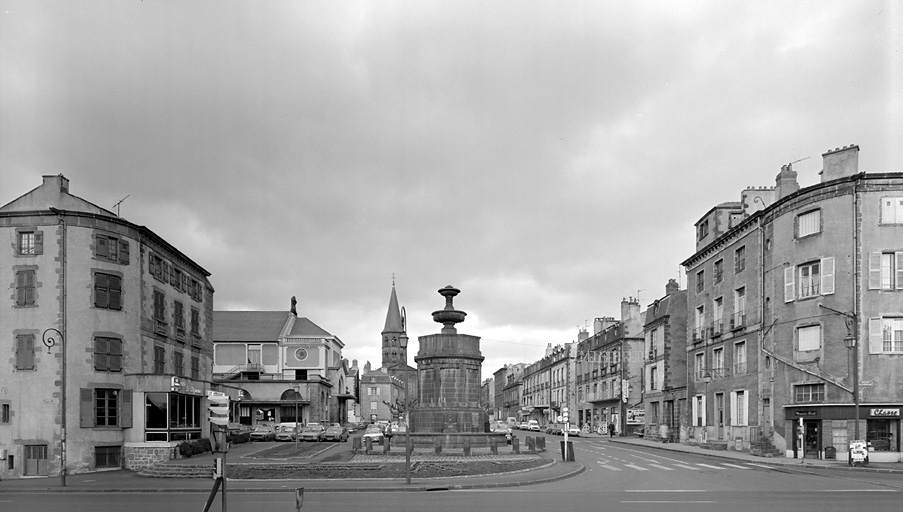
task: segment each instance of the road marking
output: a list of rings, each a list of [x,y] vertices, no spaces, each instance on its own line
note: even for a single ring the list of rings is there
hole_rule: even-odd
[[[628,467],[632,468],[636,470],[643,471],[648,471],[648,469],[643,467],[638,466],[631,464],[625,464],[626,467]]]
[[[672,468],[657,464],[649,464],[650,466],[664,470],[668,471],[672,471],[676,469]]]
[[[637,500],[633,501],[621,501],[621,503],[654,504],[652,503],[665,504],[685,504],[705,504],[703,503],[712,504],[717,503],[716,501],[706,500],[682,501],[684,500],[664,500],[660,501],[642,500],[643,501]]]
[[[720,463],[724,466],[726,466],[739,469],[747,470],[751,469],[751,468],[734,464],[728,463]]]
[[[676,466],[681,468],[686,469],[697,471],[698,471],[701,469],[684,464],[673,464]]]
[[[766,465],[762,464],[754,463],[747,463],[751,466],[759,467],[769,469],[774,469],[773,466]]]
[[[704,493],[709,492],[705,490],[679,489],[662,489],[656,490],[654,489],[650,490],[648,489],[630,490],[629,489],[624,491],[630,493],[682,493],[699,492]]]
[[[695,464],[695,465],[709,468],[718,470],[723,469],[722,467],[711,465],[706,464],[702,463],[699,463]]]
[[[605,462],[601,461],[597,461],[597,462],[600,466],[601,467],[614,471],[621,471],[621,469],[609,465]]]

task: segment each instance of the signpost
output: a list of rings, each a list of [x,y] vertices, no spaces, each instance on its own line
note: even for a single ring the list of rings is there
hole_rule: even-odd
[[[211,433],[214,439],[214,454],[222,457],[215,456],[214,463],[214,484],[203,511],[208,512],[218,490],[222,486],[222,512],[227,512],[226,471],[226,455],[228,448],[229,397],[225,393],[209,391],[207,396],[208,402],[208,409]]]

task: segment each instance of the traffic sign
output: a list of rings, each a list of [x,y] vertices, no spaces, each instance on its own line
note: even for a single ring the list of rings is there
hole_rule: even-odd
[[[227,426],[229,422],[229,398],[226,394],[219,395],[209,394],[207,398],[208,402],[209,421],[216,425],[223,426]]]

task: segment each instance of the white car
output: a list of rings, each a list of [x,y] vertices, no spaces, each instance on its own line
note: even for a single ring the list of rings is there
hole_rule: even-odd
[[[371,424],[367,426],[367,427],[362,437],[365,440],[370,439],[374,442],[378,442],[382,440],[384,436],[383,430],[381,426],[377,424]]]

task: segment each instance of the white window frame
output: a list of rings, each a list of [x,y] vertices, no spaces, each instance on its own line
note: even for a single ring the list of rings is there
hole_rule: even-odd
[[[706,370],[705,365],[705,355],[703,352],[695,353],[695,372],[696,380],[702,380]]]
[[[892,196],[890,197],[882,197],[880,201],[881,206],[880,215],[880,224],[903,224],[903,196]]]
[[[873,252],[869,253],[869,263],[868,284],[869,290],[903,290],[903,251],[889,251],[885,252]]]
[[[733,373],[738,374],[747,373],[746,362],[747,364],[747,349],[745,340],[743,340],[734,344],[734,368]]]
[[[748,426],[748,394],[746,390],[736,390],[731,392],[730,396],[731,418],[731,426]]]
[[[811,261],[795,266],[789,266],[784,269],[784,279],[785,303],[792,302],[798,298],[801,299],[834,294],[835,266],[834,257],[826,257],[815,261]],[[818,283],[813,283],[814,274],[810,273],[804,280],[802,276],[804,267],[811,269],[815,264],[819,265]],[[813,292],[814,288],[813,284],[818,286],[817,292]],[[803,295],[804,290],[809,293]],[[808,288],[803,287],[808,284]]]
[[[692,404],[692,426],[697,427],[706,426],[707,416],[706,395],[695,395]]]
[[[712,364],[712,370],[719,370],[723,371],[724,367],[724,351],[722,346],[717,348],[713,349]]]
[[[820,350],[822,346],[822,332],[821,325],[813,325],[801,326],[797,328],[797,350],[801,352]]]
[[[869,354],[903,354],[903,315],[894,316],[876,317],[869,319]],[[899,346],[900,350],[895,349]]]

